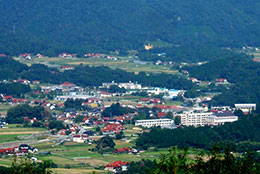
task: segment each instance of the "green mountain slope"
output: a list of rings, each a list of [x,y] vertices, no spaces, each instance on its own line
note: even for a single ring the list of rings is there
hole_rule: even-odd
[[[256,0],[244,1],[233,0],[227,1],[221,0],[217,1],[207,0],[192,1],[170,0],[161,1],[157,0],[134,0],[130,1],[122,0],[121,1],[113,0],[108,1],[104,0],[36,0],[38,1],[28,0],[21,1],[15,0],[8,1],[0,1],[0,20],[1,24],[0,31],[0,52],[12,54],[16,54],[22,51],[33,52],[43,52],[47,54],[54,54],[63,51],[79,52],[92,51],[111,51],[118,50],[123,51],[143,48],[144,43],[149,43],[159,39],[169,44],[185,46],[192,45],[202,45],[222,47],[237,47],[247,45],[260,45],[260,2]]]

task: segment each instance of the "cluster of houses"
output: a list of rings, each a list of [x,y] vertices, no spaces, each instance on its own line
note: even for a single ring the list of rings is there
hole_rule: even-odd
[[[112,162],[108,164],[105,166],[105,170],[115,173],[121,173],[122,171],[126,171],[129,164],[130,164],[129,162],[119,161],[114,161],[116,162]]]
[[[19,54],[19,58],[24,58],[22,59],[30,60],[34,57],[38,58],[42,58],[44,56],[40,54],[39,53],[35,55],[33,55],[30,53],[22,53],[24,54]]]
[[[14,155],[12,154],[22,155],[30,153],[34,153],[38,152],[38,149],[30,146],[26,144],[21,144],[21,145],[9,148],[4,148],[0,149],[0,154],[5,155]]]
[[[124,126],[119,123],[110,123],[106,125],[102,130],[103,134],[117,134],[124,130],[125,130],[125,126]]]
[[[12,104],[25,104],[27,101],[27,99],[15,98],[11,96],[2,96],[3,103],[4,102],[6,102]]]

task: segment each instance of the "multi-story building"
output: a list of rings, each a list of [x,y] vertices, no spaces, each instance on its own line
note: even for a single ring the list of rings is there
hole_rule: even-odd
[[[211,125],[222,125],[226,123],[230,123],[238,120],[238,116],[235,116],[232,111],[228,110],[229,111],[220,111],[214,112],[214,113],[209,119],[209,123],[211,123]]]
[[[199,126],[212,125],[210,126],[222,125],[228,122],[233,122],[238,120],[238,117],[233,114],[232,111],[223,111],[205,112],[198,112],[188,111],[178,115],[181,119],[181,124],[187,126],[195,126],[195,127]]]
[[[209,124],[208,121],[209,121],[209,117],[212,116],[213,113],[211,112],[201,112],[185,111],[187,112],[183,112],[183,113],[178,115],[181,119],[181,124],[185,126],[196,126],[194,127],[200,126],[204,126]]]
[[[135,126],[141,126],[146,127],[150,128],[148,127],[161,126],[168,126],[174,124],[174,120],[170,119],[148,119],[146,120],[139,120],[135,121]]]
[[[142,85],[141,84],[133,83],[130,81],[127,83],[119,83],[119,85],[117,85],[121,88],[130,89],[136,89],[134,90],[138,89],[138,90],[142,89]]]

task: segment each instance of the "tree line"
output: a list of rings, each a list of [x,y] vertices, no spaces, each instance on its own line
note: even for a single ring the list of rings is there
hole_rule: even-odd
[[[208,154],[203,154],[195,155],[194,159],[190,159],[188,156],[188,148],[179,149],[175,147],[170,148],[168,154],[163,154],[159,160],[154,160],[154,161],[142,159],[141,161],[135,162],[131,162],[129,166],[127,171],[121,173],[126,174],[138,173],[141,174],[212,174],[221,173],[225,174],[229,173],[244,174],[256,174],[260,172],[260,156],[256,153],[249,151],[242,155],[237,156],[233,154],[228,146],[222,151],[217,144],[211,148]]]

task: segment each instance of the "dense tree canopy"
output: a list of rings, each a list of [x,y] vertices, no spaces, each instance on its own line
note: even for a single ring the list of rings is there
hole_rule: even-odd
[[[151,43],[162,52],[166,52],[170,55],[167,58],[175,61],[182,60],[203,60],[218,57],[225,52],[220,47],[239,47],[247,45],[260,46],[259,32],[260,28],[259,9],[260,4],[257,0],[243,1],[237,1],[233,0],[229,1],[222,0],[214,1],[170,0],[161,1],[157,0],[142,1],[136,0],[128,1],[124,0],[119,2],[115,0],[108,1],[104,0],[95,1],[73,0],[54,1],[52,0],[37,0],[37,2],[30,0],[18,1],[20,0],[0,1],[0,21],[2,25],[0,27],[0,52],[14,55],[25,52],[42,53],[50,55],[56,55],[62,52],[76,52],[81,55],[87,51],[91,52],[100,51],[113,51],[118,50],[122,54],[134,49],[142,52],[141,50],[145,44]],[[140,56],[146,59],[144,55],[140,53]]]
[[[105,108],[105,109],[102,114],[105,118],[106,117],[121,116],[128,113],[133,112],[133,110],[129,108],[120,106],[120,103],[115,103],[117,104],[113,104],[109,107]]]
[[[36,118],[38,120],[42,120],[49,116],[48,110],[47,112],[42,106],[37,106],[33,107],[28,105],[17,105],[17,106],[10,108],[7,113],[6,121],[9,123],[24,123],[24,117],[28,117],[30,119]]]
[[[31,89],[29,85],[25,85],[20,83],[0,83],[0,93],[6,95],[18,96],[18,97],[25,93],[26,93],[31,91]]]

